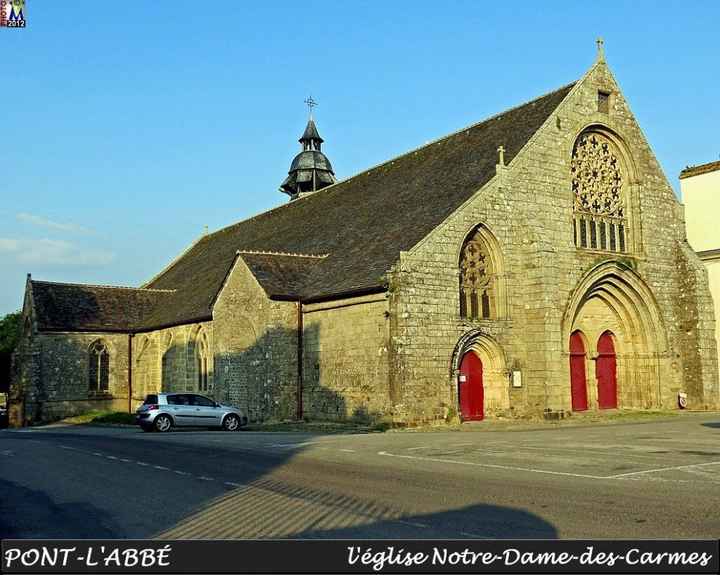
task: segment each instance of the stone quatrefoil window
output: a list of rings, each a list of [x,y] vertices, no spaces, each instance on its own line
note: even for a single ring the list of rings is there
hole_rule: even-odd
[[[109,388],[109,352],[107,346],[102,340],[98,340],[91,345],[89,349],[89,391],[94,392],[107,392]]]
[[[625,253],[628,233],[625,210],[623,169],[619,158],[620,154],[613,142],[603,134],[595,132],[581,134],[576,143],[573,152],[571,162],[572,189],[574,196],[574,227],[575,243],[577,247]]]
[[[487,248],[481,236],[479,229],[465,243],[462,249],[460,263],[460,314],[462,318],[483,319],[491,317],[491,302],[494,272]]]

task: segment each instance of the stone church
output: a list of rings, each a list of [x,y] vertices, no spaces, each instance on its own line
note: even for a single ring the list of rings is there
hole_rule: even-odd
[[[341,181],[337,181],[312,116],[300,141],[302,147],[281,187],[291,199],[269,211],[202,237],[140,288],[51,283],[27,277],[23,314],[24,334],[14,359],[10,420],[16,425],[30,424],[92,409],[134,409],[146,394],[164,390],[194,390],[243,407],[252,421],[295,419],[378,420],[404,424],[451,419],[536,416],[557,417],[587,410],[679,408],[680,400],[694,410],[720,407],[714,312],[705,269],[687,242],[683,211],[605,61],[600,44],[596,62],[579,80]]]

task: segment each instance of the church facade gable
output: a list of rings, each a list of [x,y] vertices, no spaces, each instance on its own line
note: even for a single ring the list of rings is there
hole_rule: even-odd
[[[555,112],[507,167],[499,154],[497,176],[415,247],[402,255],[391,276],[391,313],[395,319],[392,342],[404,342],[420,331],[426,335],[426,346],[395,345],[394,372],[402,374],[396,410],[411,419],[434,419],[462,414],[464,390],[476,385],[462,365],[462,354],[473,353],[481,360],[485,391],[485,411],[489,416],[572,412],[570,335],[580,333],[588,345],[584,368],[589,408],[676,408],[679,392],[687,393],[690,404],[700,409],[718,405],[717,359],[711,351],[713,315],[699,261],[686,249],[681,208],[607,66],[601,59],[571,91]],[[469,293],[487,293],[489,260],[480,247],[470,259],[456,258],[476,229],[485,229],[503,258],[507,290],[507,314],[502,318],[483,311],[482,294],[475,304],[468,304]],[[487,401],[488,392],[499,385],[485,372],[502,364],[504,390],[509,401]],[[603,396],[612,385],[616,391],[611,402]],[[683,298],[694,302],[690,307],[682,305]],[[466,343],[485,340],[485,345]]]

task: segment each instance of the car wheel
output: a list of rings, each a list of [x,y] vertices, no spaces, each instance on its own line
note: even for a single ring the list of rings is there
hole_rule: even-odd
[[[236,431],[240,429],[241,423],[239,417],[233,414],[230,414],[225,417],[223,421],[222,426],[225,431]]]
[[[172,421],[170,417],[166,415],[160,415],[155,418],[154,423],[154,427],[157,431],[161,432],[165,432],[169,431],[172,427]]]

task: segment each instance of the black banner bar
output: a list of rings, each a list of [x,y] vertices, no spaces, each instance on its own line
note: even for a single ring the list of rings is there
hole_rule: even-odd
[[[588,573],[718,574],[720,567],[719,558],[720,542],[691,540],[442,540],[230,540],[219,541],[190,540],[2,540],[2,572],[7,573],[162,573],[249,574],[406,573]]]

